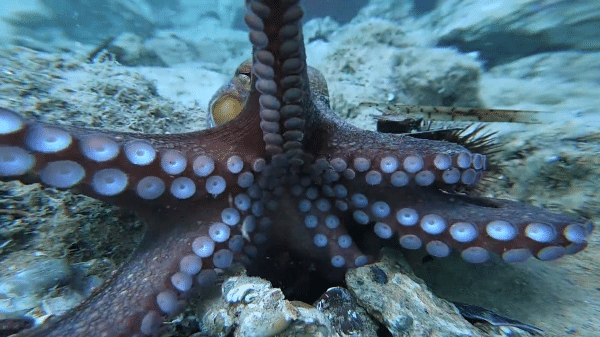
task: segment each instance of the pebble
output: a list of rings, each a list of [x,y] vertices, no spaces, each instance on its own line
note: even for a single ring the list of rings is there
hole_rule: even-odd
[[[377,324],[371,318],[364,309],[360,307],[353,295],[347,289],[340,287],[331,287],[313,304],[317,309],[325,314],[330,321],[333,329],[337,336],[344,337],[358,336],[365,337],[377,337]]]
[[[15,274],[8,275],[0,279],[0,312],[7,313],[23,313],[39,305],[42,294],[48,289],[58,285],[66,284],[71,278],[71,271],[66,261],[61,259],[47,259],[33,262]]]

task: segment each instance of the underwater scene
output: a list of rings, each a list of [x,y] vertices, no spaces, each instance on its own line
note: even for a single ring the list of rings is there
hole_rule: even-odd
[[[0,12],[0,336],[170,337],[231,336],[501,336],[600,337],[600,235],[597,228],[600,214],[600,1],[536,0],[114,0],[106,2],[54,0],[3,0]]]

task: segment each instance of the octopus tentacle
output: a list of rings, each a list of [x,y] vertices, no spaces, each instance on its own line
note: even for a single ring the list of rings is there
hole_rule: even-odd
[[[139,247],[113,277],[77,308],[64,316],[52,319],[46,324],[32,331],[27,332],[26,336],[116,336],[155,335],[164,320],[179,312],[183,307],[185,299],[213,282],[219,269],[228,268],[234,259],[240,261],[247,258],[242,252],[244,243],[241,239],[241,226],[230,226],[221,222],[222,215],[218,210],[224,207],[223,202],[214,201],[203,215],[178,220],[180,223],[172,223],[174,218],[172,212],[156,211],[141,213],[149,227],[142,242]]]
[[[258,137],[242,124],[234,132],[243,142],[234,141],[229,129],[218,128],[200,132],[176,135],[150,135],[109,132],[62,126],[54,126],[24,119],[12,111],[0,108],[0,122],[8,127],[0,131],[0,177],[7,179],[19,178],[27,182],[41,182],[49,186],[62,189],[70,189],[118,205],[130,203],[130,197],[137,198],[143,205],[158,204],[167,204],[171,207],[209,199],[222,194],[228,186],[232,187],[231,192],[238,192],[242,187],[237,180],[252,174],[255,164],[262,161],[262,143]]]
[[[305,54],[300,21],[303,15],[303,11],[296,1],[250,1],[245,19],[250,29],[250,40],[253,45],[253,63],[252,68],[253,86],[260,94],[259,101],[260,105],[259,112],[261,119],[260,124],[266,144],[266,150],[269,155],[277,155],[278,161],[288,161],[292,165],[298,166],[303,164],[303,142],[305,130],[310,127],[311,122],[309,113],[305,109],[309,101],[308,79]]]
[[[381,238],[394,240],[407,249],[416,249],[425,248],[429,254],[438,257],[447,257],[452,249],[458,250],[466,261],[474,263],[486,262],[492,253],[500,254],[506,262],[521,262],[533,256],[541,260],[551,260],[559,258],[566,254],[576,253],[586,246],[585,238],[591,232],[591,224],[582,218],[576,219],[568,216],[552,213],[542,209],[504,200],[484,199],[458,195],[450,196],[434,188],[408,187],[400,189],[390,186],[379,189],[368,188],[367,183],[342,183],[348,190],[349,211],[353,213],[354,219],[359,225],[368,226],[374,234]],[[399,197],[391,199],[387,196],[396,193]]]
[[[26,182],[40,181],[46,185],[61,189],[70,189],[118,205],[126,206],[135,210],[145,218],[148,228],[144,242],[113,279],[74,314],[47,326],[36,334],[42,336],[82,336],[94,331],[106,331],[106,335],[114,336],[139,330],[146,334],[153,334],[165,315],[172,315],[180,309],[180,301],[199,280],[192,281],[203,265],[206,271],[216,268],[228,268],[233,261],[248,263],[248,255],[242,252],[243,248],[252,256],[255,249],[244,239],[243,235],[261,236],[261,229],[253,225],[262,214],[261,196],[254,183],[255,175],[264,169],[264,159],[259,155],[263,146],[259,140],[256,151],[246,148],[244,143],[235,143],[215,130],[173,136],[145,135],[105,132],[42,124],[24,119],[12,111],[0,108],[0,176],[4,179],[20,179]],[[111,307],[118,308],[98,321],[101,326],[81,327],[75,323],[96,312],[110,312]],[[203,203],[202,211],[195,209],[197,203]],[[129,296],[115,296],[121,292],[126,292]]]

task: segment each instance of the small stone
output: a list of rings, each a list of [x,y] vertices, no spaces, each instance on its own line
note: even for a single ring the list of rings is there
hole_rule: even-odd
[[[33,308],[38,305],[43,292],[48,289],[56,286],[65,284],[71,279],[71,271],[65,260],[59,259],[50,259],[46,260],[38,261],[32,263],[17,273],[0,279],[0,311],[6,313],[20,313]]]
[[[356,300],[348,290],[340,287],[334,287],[328,289],[313,305],[326,316],[331,323],[333,331],[340,337],[352,336],[373,337],[377,337],[377,326],[364,309],[359,306]]]
[[[376,266],[372,266],[371,268],[373,280],[378,283],[382,284],[386,284],[388,281],[388,279],[386,274],[383,270]]]

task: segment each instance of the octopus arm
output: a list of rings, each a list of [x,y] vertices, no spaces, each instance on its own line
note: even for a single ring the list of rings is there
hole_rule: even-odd
[[[261,164],[262,140],[248,128],[242,127],[248,114],[229,124],[234,129],[221,127],[193,133],[169,135],[151,135],[105,131],[48,124],[26,119],[12,111],[0,107],[0,179],[7,180],[18,179],[26,183],[40,182],[50,187],[66,189],[114,204],[136,209],[158,205],[176,207],[224,196],[223,191],[232,186],[231,192],[239,192],[238,176]]]
[[[244,261],[248,258],[241,252],[245,243],[241,235],[241,226],[232,226],[222,222],[224,215],[220,210],[227,209],[227,204],[221,201],[213,201],[202,211],[187,211],[185,217],[161,210],[140,212],[148,225],[148,229],[142,242],[125,264],[87,300],[63,316],[52,318],[44,325],[21,333],[16,336],[42,336],[46,337],[61,336],[101,336],[118,336],[155,335],[164,321],[183,310],[186,298],[214,284],[218,272],[222,269],[227,269],[236,261]]]
[[[474,263],[481,263],[489,260],[492,254],[500,255],[505,262],[522,262],[533,256],[544,261],[557,259],[567,254],[577,253],[587,246],[587,239],[593,228],[592,223],[585,219],[551,212],[541,208],[507,200],[473,197],[448,193],[432,186],[422,187],[409,182],[407,186],[402,187],[388,186],[371,187],[365,182],[357,183],[351,184],[342,183],[348,190],[348,205],[357,226],[367,227],[372,234],[383,240],[382,245],[394,245],[398,243],[406,249],[418,249],[425,248],[430,255],[438,257],[448,256],[453,249],[458,251],[464,260]]]

